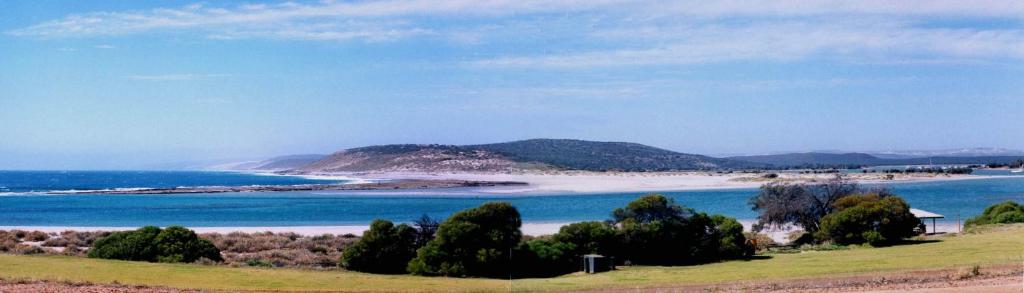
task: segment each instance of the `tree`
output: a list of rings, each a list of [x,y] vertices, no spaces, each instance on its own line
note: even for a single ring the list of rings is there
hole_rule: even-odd
[[[88,253],[88,257],[95,258],[124,260],[135,261],[147,261],[152,262],[156,261],[157,252],[154,246],[155,239],[161,231],[159,227],[151,226],[147,226],[133,231],[125,231],[112,233],[108,236],[96,240]]]
[[[220,251],[208,240],[199,238],[197,234],[193,231],[180,226],[171,226],[161,231],[154,239],[157,253],[157,261],[162,262],[193,262],[201,258],[205,258],[216,261],[221,261]]]
[[[1012,201],[1007,201],[987,207],[982,214],[970,219],[965,222],[965,226],[972,226],[989,224],[1008,223],[1024,223],[1024,205],[1022,205]]]
[[[417,256],[409,263],[408,271],[414,274],[421,275],[505,277],[511,272],[510,253],[518,244],[522,235],[520,230],[521,222],[520,215],[516,208],[505,202],[489,202],[478,207],[460,211],[439,225],[435,238],[417,251]]]
[[[574,223],[561,227],[559,232],[551,237],[555,241],[573,244],[574,248],[570,251],[573,257],[579,257],[586,254],[598,254],[606,256],[615,256],[619,254],[620,247],[618,234],[614,227],[605,222],[590,221],[592,222],[584,222]]]
[[[202,258],[206,258],[215,261],[223,261],[219,251],[209,240],[201,239],[192,231],[180,226],[172,226],[162,230],[153,226],[148,226],[132,231],[115,232],[106,237],[96,240],[87,256],[96,258],[156,262],[193,262]]]
[[[730,221],[735,220],[719,216],[718,220],[712,217],[677,204],[672,200],[658,194],[652,194],[640,198],[630,203],[624,208],[616,209],[613,213],[613,221],[619,226],[622,239],[622,255],[633,263],[640,264],[663,265],[692,264],[718,260],[727,255],[733,257],[731,248],[723,249],[723,239],[730,237],[745,240],[741,228],[737,231]],[[730,245],[737,240],[726,240]],[[723,227],[727,230],[718,230]]]
[[[799,227],[805,231],[812,234],[819,230],[821,221],[824,216],[834,211],[834,203],[841,198],[857,193],[891,194],[888,190],[882,189],[864,190],[855,183],[849,181],[841,175],[837,175],[831,179],[821,184],[797,184],[774,182],[763,185],[760,189],[759,193],[749,200],[753,210],[759,213],[758,221],[753,227],[756,232],[769,228],[781,228],[791,225]]]
[[[514,272],[513,277],[517,278],[536,277],[548,277],[566,274],[578,270],[579,258],[574,252],[578,248],[574,244],[546,238],[540,238],[522,242],[513,251],[513,262]]]
[[[836,211],[827,215],[822,219],[821,228],[815,235],[820,241],[831,240],[838,244],[857,244],[868,243],[874,246],[890,244],[915,234],[914,229],[922,222],[910,212],[909,206],[901,197],[875,193],[851,195],[838,200],[834,205]]]
[[[715,227],[713,231],[717,234],[715,238],[719,238],[719,243],[717,253],[717,257],[723,259],[733,259],[752,256],[755,252],[755,247],[751,246],[746,243],[746,236],[743,232],[743,225],[733,218],[726,217],[721,215],[714,215],[710,217]]]
[[[439,225],[437,221],[427,215],[428,214],[423,214],[420,218],[414,221],[414,225],[417,231],[416,236],[416,247],[422,247],[427,243],[434,238]]]
[[[395,274],[404,273],[409,262],[416,254],[417,231],[408,225],[402,224],[396,226],[390,221],[377,219],[373,221],[369,230],[364,233],[362,238],[345,249],[339,264],[349,270],[374,273]]]

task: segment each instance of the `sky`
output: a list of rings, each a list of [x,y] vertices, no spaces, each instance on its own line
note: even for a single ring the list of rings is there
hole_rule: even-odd
[[[534,138],[563,138],[637,142],[682,152],[717,155],[819,150],[863,151],[979,147],[1024,148],[1024,1],[816,1],[794,0],[766,1],[518,1],[442,0],[376,1],[84,1],[16,0],[0,2],[0,169],[97,169],[142,168],[185,162],[249,159],[288,154],[330,153],[343,148],[392,143],[476,144]]]

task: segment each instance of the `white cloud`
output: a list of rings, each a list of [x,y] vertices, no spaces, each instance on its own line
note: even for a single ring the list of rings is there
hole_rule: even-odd
[[[1024,59],[1024,31],[1013,29],[975,29],[919,28],[899,23],[870,24],[861,22],[825,24],[803,21],[778,23],[764,22],[734,26],[708,25],[688,25],[672,27],[649,27],[618,29],[595,32],[594,36],[612,42],[647,45],[639,48],[620,48],[548,55],[502,57],[471,61],[470,65],[486,67],[580,67],[667,64],[686,64],[758,59],[777,60],[781,61],[812,57],[829,58],[842,58],[849,55],[860,56],[885,56],[889,58],[908,58],[918,60],[929,60],[924,55],[944,59],[952,56],[961,59],[994,57]]]
[[[116,49],[116,47],[111,45],[105,44],[100,44],[102,45],[98,45],[94,46],[94,48],[99,49]]]
[[[125,78],[133,80],[146,81],[181,81],[202,79],[215,78],[229,77],[232,75],[226,74],[163,74],[159,75],[133,75],[125,76]]]
[[[510,0],[385,0],[381,1],[350,1],[290,2],[219,7],[197,4],[174,8],[160,8],[144,11],[118,11],[77,14],[8,31],[9,35],[42,38],[116,36],[157,32],[174,34],[187,33],[219,40],[259,39],[321,41],[388,41],[414,37],[434,37],[467,46],[479,46],[493,43],[532,44],[509,55],[466,61],[476,67],[580,67],[667,64],[686,64],[756,59],[787,60],[812,57],[863,58],[882,63],[903,60],[921,63],[948,61],[969,62],[989,58],[1024,58],[1024,36],[1020,24],[1024,19],[1024,1],[885,0],[782,0],[664,1],[578,0],[566,1]],[[1000,25],[971,27],[971,21],[945,26],[941,22],[946,19],[993,20],[1004,21]]]
[[[450,17],[492,17],[546,13],[570,15],[574,13],[592,12],[627,16],[631,18],[649,18],[654,16],[725,17],[788,17],[857,14],[915,16],[954,16],[1024,18],[1024,1],[973,1],[969,3],[948,0],[880,1],[852,1],[842,0],[822,1],[800,0],[764,1],[669,1],[577,0],[566,1],[512,0],[386,0],[382,1],[325,1],[309,4],[286,2],[278,4],[249,4],[232,7],[207,7],[198,3],[178,8],[160,8],[147,11],[101,12],[73,15],[6,32],[15,36],[60,37],[131,34],[159,30],[198,28],[214,31],[236,31],[263,27],[263,30],[254,30],[252,34],[268,31],[267,27],[283,24],[294,26],[344,22],[358,19],[369,20],[412,18],[423,16]],[[384,20],[377,29],[368,31],[384,31],[392,27]],[[271,33],[265,37],[275,37],[283,34]]]

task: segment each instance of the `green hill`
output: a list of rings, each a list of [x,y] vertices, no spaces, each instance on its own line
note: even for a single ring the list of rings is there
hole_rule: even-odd
[[[298,169],[303,172],[437,172],[490,171],[494,172],[540,170],[645,171],[708,170],[762,167],[766,164],[744,162],[676,152],[635,143],[617,142],[602,142],[566,139],[533,139],[502,143],[458,146],[454,145],[417,145],[407,144],[372,146],[343,150]]]

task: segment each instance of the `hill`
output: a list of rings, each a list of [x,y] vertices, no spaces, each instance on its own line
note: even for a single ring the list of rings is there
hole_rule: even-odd
[[[466,146],[469,148],[480,149],[504,155],[517,161],[538,162],[567,169],[597,171],[615,170],[632,171],[698,170],[733,168],[744,168],[758,165],[692,154],[681,153],[635,143],[621,142],[602,142],[566,139],[532,139],[512,142]]]
[[[741,156],[728,157],[727,159],[767,164],[777,167],[823,168],[832,167],[861,166],[883,165],[888,161],[869,154],[861,153],[827,153],[812,152],[808,153],[794,153],[767,155]]]
[[[768,164],[775,168],[855,168],[869,166],[931,165],[968,164],[987,164],[991,163],[1008,164],[1020,159],[1024,156],[940,156],[913,158],[886,158],[864,153],[788,153],[784,154],[727,157],[727,159]]]
[[[320,160],[326,155],[316,154],[303,154],[301,155],[293,155],[281,156],[259,161],[250,161],[227,163],[210,166],[202,169],[233,171],[279,171],[295,169]]]
[[[479,172],[552,169],[552,167],[544,164],[534,164],[515,161],[505,156],[484,150],[451,145],[423,145],[402,144],[398,145],[387,145],[356,148],[340,151],[298,169],[303,172],[452,172],[475,171]]]
[[[492,172],[541,170],[640,171],[700,170],[759,167],[764,164],[735,161],[691,154],[680,153],[635,143],[617,142],[602,142],[562,139],[533,139],[503,143],[459,146],[453,145],[414,145],[408,144],[373,146],[343,150],[300,168],[300,172],[445,172],[479,171]]]
[[[917,158],[940,157],[995,157],[1012,156],[1019,157],[1024,156],[1024,151],[1004,148],[987,148],[975,147],[973,148],[947,149],[939,150],[896,150],[869,152],[874,156],[887,159],[906,159]]]

